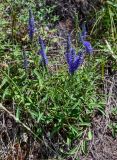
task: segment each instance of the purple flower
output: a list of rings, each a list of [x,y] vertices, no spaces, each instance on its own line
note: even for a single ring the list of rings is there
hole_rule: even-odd
[[[46,54],[46,48],[42,39],[41,38],[40,36],[39,38],[39,42],[41,49],[39,50],[39,54],[40,54],[42,58],[41,61],[44,65],[45,66],[48,64],[48,60]]]
[[[83,44],[85,48],[87,53],[90,54],[93,52],[93,49],[90,43],[91,42],[85,41],[83,41]]]
[[[83,42],[86,38],[87,34],[85,23],[83,23],[81,27],[82,31],[79,35],[80,39],[80,42],[83,43]]]
[[[33,15],[31,10],[29,10],[29,24],[28,25],[29,37],[31,41],[33,40],[33,36],[35,31],[35,24]]]
[[[83,61],[83,56],[82,52],[79,52],[79,54],[77,56],[75,51],[72,47],[69,53],[68,51],[66,54],[65,53],[67,63],[68,65],[69,72],[70,74],[74,74],[74,73],[82,63]]]
[[[82,31],[81,35],[83,39],[84,40],[85,40],[87,35],[86,26],[84,22],[82,25]]]
[[[86,29],[85,23],[83,23],[82,26],[82,31],[80,35],[80,40],[84,47],[85,47],[86,53],[91,54],[93,51],[93,49],[90,42],[88,41],[86,41],[87,32]]]
[[[71,47],[71,38],[69,33],[67,40],[67,50],[65,56],[68,66],[69,72],[70,74],[74,74],[74,73],[82,63],[83,61],[83,57],[84,59],[82,52],[79,52],[77,56],[75,49]]]

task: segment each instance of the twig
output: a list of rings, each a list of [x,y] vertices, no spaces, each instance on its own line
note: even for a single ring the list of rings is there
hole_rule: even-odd
[[[34,132],[27,126],[17,118],[9,111],[0,103],[0,110],[3,110],[9,114],[10,116],[11,117],[18,123],[20,124],[27,130],[32,134],[35,136],[37,137],[35,138],[38,138],[40,140]]]
[[[16,122],[20,124],[28,131],[38,139],[39,141],[44,142],[45,145],[51,150],[56,153],[57,156],[59,154],[53,149],[51,148],[53,147],[51,147],[47,144],[34,133],[31,129],[22,122],[17,118],[9,111],[0,103],[0,110],[3,110],[9,114],[9,116],[11,116]]]

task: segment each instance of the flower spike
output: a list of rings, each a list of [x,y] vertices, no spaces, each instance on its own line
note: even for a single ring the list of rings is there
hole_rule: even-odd
[[[43,41],[41,37],[39,37],[39,43],[41,48],[39,52],[42,58],[41,57],[41,61],[44,65],[45,67],[48,63],[48,59],[46,55],[46,46],[45,46]]]

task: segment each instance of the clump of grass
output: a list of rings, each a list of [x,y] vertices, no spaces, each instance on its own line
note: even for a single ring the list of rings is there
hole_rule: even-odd
[[[27,78],[23,69],[19,68],[18,69],[17,73],[13,74],[9,69],[6,71],[2,71],[3,76],[1,85],[2,87],[0,92],[1,100],[4,104],[7,100],[14,101],[16,109],[17,116],[21,122],[24,118],[22,113],[28,113],[30,118],[34,120],[35,126],[31,126],[31,130],[38,136],[42,138],[46,131],[52,139],[56,134],[61,134],[63,131],[64,142],[68,139],[72,142],[76,139],[80,139],[83,135],[86,130],[91,127],[91,118],[95,109],[102,108],[101,100],[99,96],[98,96],[96,92],[97,88],[97,84],[96,83],[99,78],[95,71],[94,73],[95,68],[92,63],[91,67],[86,66],[78,71],[78,72],[71,77],[66,71],[53,75],[48,74],[42,71],[37,67],[33,70],[31,70],[31,79]]]

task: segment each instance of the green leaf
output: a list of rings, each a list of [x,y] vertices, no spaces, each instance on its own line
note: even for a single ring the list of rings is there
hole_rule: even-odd
[[[42,118],[42,117],[44,113],[41,113],[39,112],[37,120],[38,124]]]
[[[88,135],[88,140],[92,140],[93,136],[91,130],[89,130]]]
[[[18,123],[20,115],[20,111],[19,106],[16,111],[16,120]]]
[[[83,141],[82,141],[81,145],[81,149],[84,154],[86,154],[87,150],[87,141],[85,140]]]
[[[2,82],[0,86],[0,89],[5,85],[8,80],[6,77],[5,77]]]

